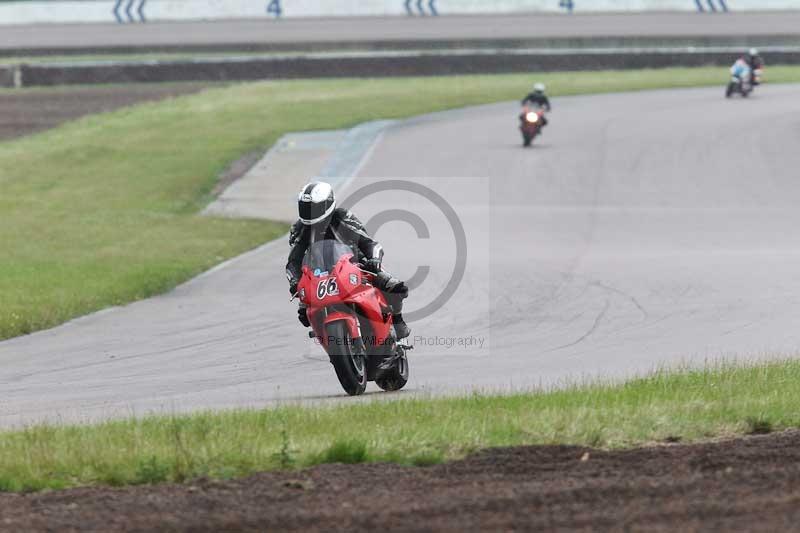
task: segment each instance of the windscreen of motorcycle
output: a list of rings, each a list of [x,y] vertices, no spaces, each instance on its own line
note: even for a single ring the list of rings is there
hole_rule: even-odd
[[[302,264],[306,266],[313,272],[330,272],[342,256],[353,254],[352,249],[347,245],[335,240],[322,240],[311,244],[307,250]]]

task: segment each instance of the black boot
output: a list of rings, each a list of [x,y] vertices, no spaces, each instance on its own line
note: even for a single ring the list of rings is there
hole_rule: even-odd
[[[393,322],[396,334],[397,340],[403,339],[411,335],[411,330],[405,322],[401,314],[395,314],[393,318]]]

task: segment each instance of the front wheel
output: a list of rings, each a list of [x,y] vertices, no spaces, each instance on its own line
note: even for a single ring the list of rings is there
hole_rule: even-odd
[[[735,88],[735,84],[732,82],[730,82],[727,87],[726,90],[725,95],[726,99],[731,97],[733,93]]]
[[[338,321],[328,325],[327,332],[329,341],[328,350],[330,359],[340,383],[347,394],[352,396],[361,395],[365,391],[367,383],[366,356],[362,348],[357,347],[345,322]]]
[[[528,147],[530,146],[533,139],[533,136],[527,133],[523,133],[523,145],[524,147]]]

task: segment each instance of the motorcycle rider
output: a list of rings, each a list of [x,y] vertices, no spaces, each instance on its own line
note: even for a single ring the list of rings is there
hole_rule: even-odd
[[[545,85],[542,83],[536,83],[533,88],[533,92],[530,93],[522,100],[521,105],[526,106],[530,103],[537,107],[543,108],[547,112],[551,111],[551,107],[549,99],[545,93]],[[542,119],[542,127],[546,126],[548,122],[547,118],[543,114]]]
[[[529,102],[550,112],[551,106],[549,100],[545,93],[545,85],[542,83],[536,83],[533,88],[533,92],[529,93],[522,101],[523,106],[527,105]]]
[[[732,76],[736,77],[743,83],[751,81],[751,73],[750,66],[744,56],[737,59],[732,66],[730,70]]]
[[[763,59],[759,55],[759,51],[755,48],[750,48],[746,57],[745,60],[748,65],[750,69],[752,78],[751,82],[754,86],[759,84],[756,74],[757,71],[762,69],[764,65]]]
[[[350,246],[357,255],[358,262],[363,264],[365,269],[376,275],[375,287],[385,294],[387,302],[393,309],[393,322],[398,340],[410,336],[410,329],[404,321],[402,314],[403,301],[408,295],[408,289],[403,281],[398,280],[382,268],[383,247],[368,234],[365,227],[355,215],[347,209],[337,208],[333,189],[330,184],[323,182],[312,182],[303,187],[298,198],[299,219],[292,226],[289,237],[290,251],[286,267],[286,272],[290,287],[290,294],[295,295],[302,272],[302,264],[305,253],[310,244],[322,240],[335,240]],[[310,325],[305,306],[301,304],[298,310],[298,319],[306,328]]]

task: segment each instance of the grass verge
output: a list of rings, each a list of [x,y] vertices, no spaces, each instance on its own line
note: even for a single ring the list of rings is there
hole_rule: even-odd
[[[628,447],[660,441],[685,442],[800,427],[800,361],[782,361],[743,366],[726,365],[702,370],[663,372],[621,384],[576,385],[561,390],[500,396],[475,395],[458,398],[414,398],[320,407],[285,406],[274,409],[145,418],[111,422],[90,426],[40,426],[0,434],[0,490],[32,490],[95,484],[123,485],[185,480],[201,476],[228,478],[268,469],[301,467],[334,462],[350,464],[371,461],[389,461],[403,464],[428,465],[455,458],[484,447],[544,444],[571,444],[610,448]]]
[[[285,226],[261,221],[212,219],[196,215],[208,201],[219,172],[241,155],[268,146],[288,131],[341,128],[377,118],[397,118],[468,105],[520,98],[530,87],[534,75],[505,75],[388,79],[305,80],[242,84],[84,118],[41,134],[0,144],[0,240],[3,256],[0,272],[0,340],[46,328],[82,314],[161,293],[221,261],[271,239],[285,230]],[[697,68],[630,71],[539,73],[535,77],[549,84],[552,95],[561,95],[724,84],[727,78],[724,68]],[[799,67],[770,67],[769,74],[772,82],[800,81]]]

